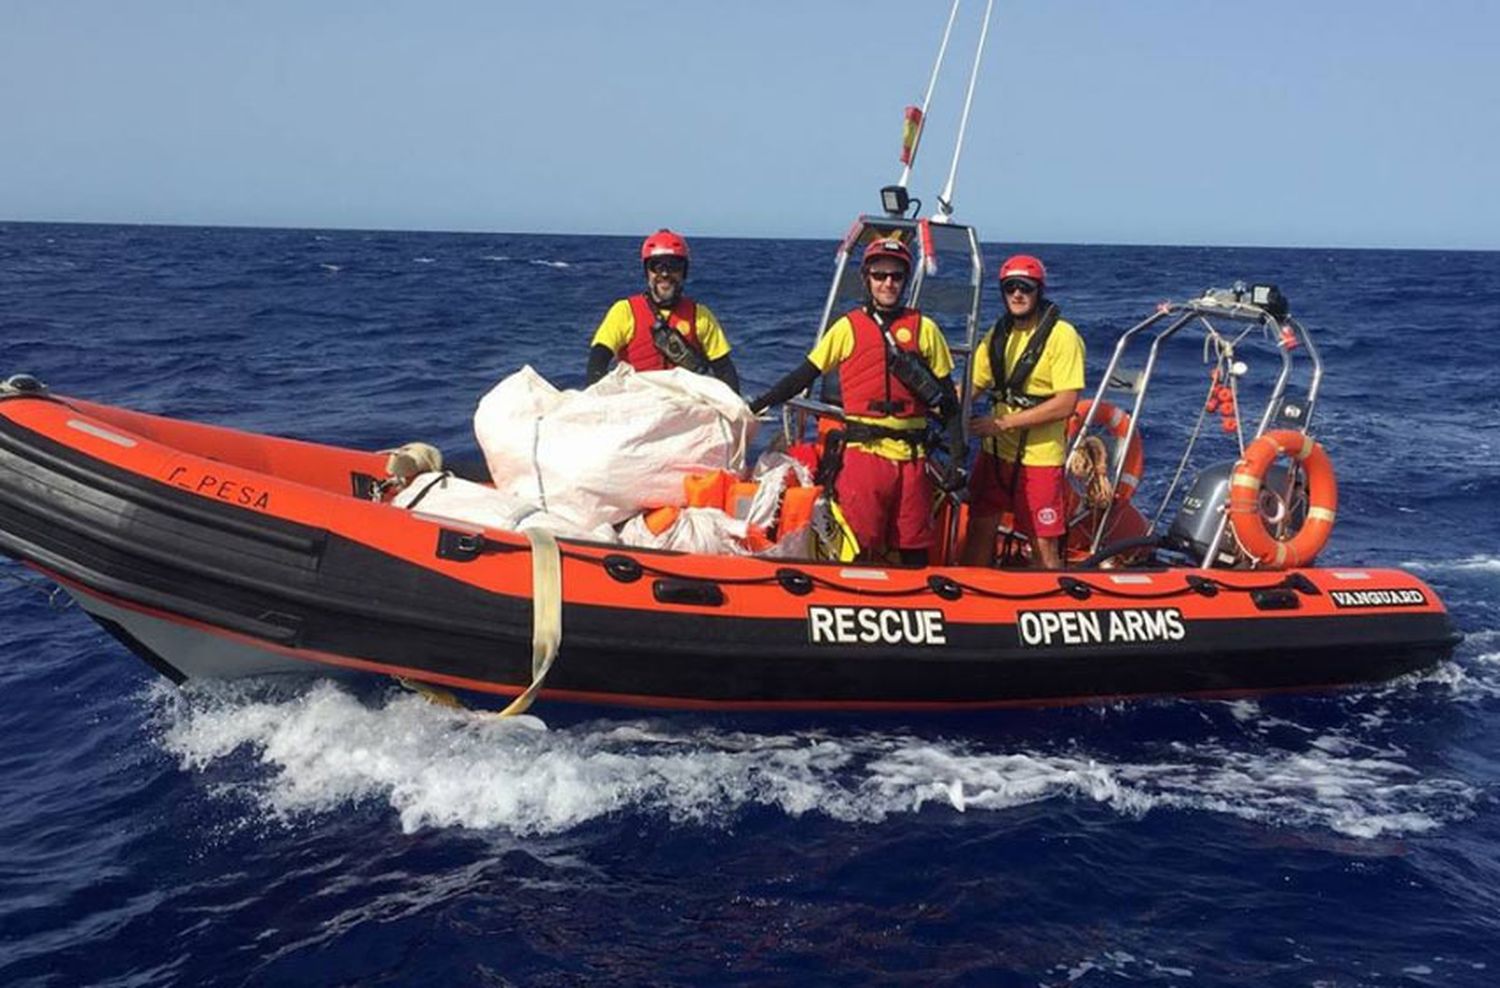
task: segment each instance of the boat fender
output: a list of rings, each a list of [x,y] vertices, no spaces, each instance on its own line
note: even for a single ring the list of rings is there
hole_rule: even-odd
[[[1247,554],[1263,565],[1274,568],[1300,567],[1311,562],[1326,543],[1335,521],[1337,504],[1337,482],[1331,461],[1323,447],[1310,436],[1295,430],[1272,430],[1254,440],[1237,463],[1231,476],[1229,513],[1233,534]],[[1261,510],[1260,495],[1270,466],[1282,454],[1292,457],[1306,473],[1309,505],[1304,522],[1296,534],[1283,542],[1269,530]]]

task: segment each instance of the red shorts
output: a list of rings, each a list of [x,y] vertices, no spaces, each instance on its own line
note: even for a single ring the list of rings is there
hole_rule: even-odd
[[[907,549],[929,549],[936,541],[933,513],[934,488],[925,471],[925,460],[896,461],[857,449],[845,449],[843,463],[835,484],[838,502],[862,550]]]
[[[1019,481],[1011,484],[1015,463],[1009,460],[1002,462],[986,451],[981,451],[976,461],[970,484],[970,516],[983,515],[995,516],[1011,510],[1015,518],[1016,529],[1023,534],[1049,538],[1061,537],[1065,533],[1063,468],[1059,466],[1022,466]]]

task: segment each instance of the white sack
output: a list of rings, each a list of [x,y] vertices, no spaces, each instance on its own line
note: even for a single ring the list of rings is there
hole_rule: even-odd
[[[475,415],[475,433],[496,488],[504,494],[538,503],[548,512],[589,528],[622,522],[648,508],[683,504],[683,477],[722,468],[740,474],[757,422],[744,401],[719,379],[678,369],[638,373],[623,363],[585,391],[559,391],[528,366],[503,380],[481,400]]]
[[[659,534],[651,532],[645,523],[644,516],[637,516],[629,520],[620,531],[620,541],[627,545],[675,551],[716,555],[746,555],[742,541],[748,534],[747,523],[733,518],[718,508],[683,508],[674,523]]]
[[[721,510],[714,508],[684,508],[672,525],[659,534],[651,532],[642,516],[635,516],[623,526],[619,534],[619,541],[626,545],[674,551],[716,555],[752,555],[764,558],[793,559],[812,559],[812,527],[807,526],[787,535],[774,544],[758,552],[751,552],[745,543],[749,527],[746,521],[733,518]]]
[[[778,540],[767,548],[752,555],[762,558],[805,560],[814,558],[811,525],[800,528],[796,531],[782,535]]]
[[[751,479],[758,481],[768,474],[775,472],[784,472],[788,470],[796,477],[800,486],[813,486],[813,474],[800,460],[782,451],[776,450],[767,450],[758,457],[751,474]]]
[[[487,486],[441,473],[422,473],[413,478],[391,501],[394,506],[429,516],[462,522],[481,527],[514,531],[520,519],[539,510],[539,505],[532,501],[503,494]]]
[[[619,539],[613,526],[607,523],[589,527],[554,513],[539,510],[521,519],[515,529],[522,532],[535,528],[546,530],[559,537],[586,541],[606,543],[618,543]]]
[[[613,528],[608,525],[593,527],[581,526],[569,519],[544,512],[538,503],[500,492],[487,486],[440,473],[426,473],[417,476],[393,498],[392,504],[420,515],[475,527],[509,531],[524,531],[533,527],[543,528],[563,537],[606,542],[617,542]]]

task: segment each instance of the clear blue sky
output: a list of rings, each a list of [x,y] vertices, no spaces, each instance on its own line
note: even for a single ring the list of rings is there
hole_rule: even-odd
[[[0,219],[637,234],[667,224],[697,235],[838,236],[897,174],[901,108],[921,97],[947,12],[947,0],[757,0],[753,2],[512,0],[0,0]],[[998,0],[957,185],[957,213],[991,241],[1312,245],[1500,248],[1500,197],[1494,190],[1500,144],[1500,6],[1495,0],[1246,0]],[[965,0],[912,186],[930,205],[944,178],[983,0]]]

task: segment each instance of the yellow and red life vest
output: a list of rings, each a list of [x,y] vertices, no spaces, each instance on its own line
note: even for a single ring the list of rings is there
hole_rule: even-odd
[[[847,313],[855,339],[852,353],[838,366],[843,404],[846,414],[868,417],[921,417],[927,409],[890,371],[884,335],[873,317],[862,308]],[[888,329],[897,346],[920,356],[921,313],[914,309],[905,309],[889,324]]]
[[[628,298],[633,319],[633,326],[629,340],[619,357],[638,371],[665,370],[672,366],[654,342],[651,330],[657,318],[657,308],[643,293]],[[670,311],[668,321],[672,326],[685,325],[687,330],[681,334],[689,345],[701,353],[703,349],[696,332],[697,303],[683,295]]]

